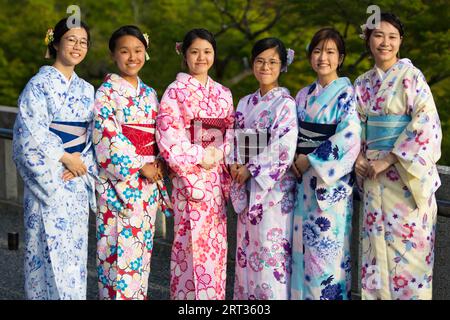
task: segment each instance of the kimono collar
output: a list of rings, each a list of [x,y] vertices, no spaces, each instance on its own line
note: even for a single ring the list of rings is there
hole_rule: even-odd
[[[340,77],[332,81],[324,87],[323,88],[317,79],[315,82],[315,87],[313,90],[313,92],[314,90],[316,95],[320,95],[322,93],[326,90],[333,89],[334,87],[338,87],[347,86],[351,85],[351,84],[350,80],[346,77]]]
[[[261,93],[259,88],[254,94],[252,99],[254,105],[260,101],[269,101],[276,97],[278,97],[284,95],[290,95],[290,93],[288,89],[283,87],[275,87],[267,92],[264,96],[261,96]]]
[[[397,65],[400,69],[402,65],[412,66],[412,64],[411,60],[406,58],[401,58],[403,59],[399,59],[393,66],[391,66],[385,73],[382,69],[375,65],[374,67],[374,71],[380,80],[383,81],[387,76],[390,72],[390,71],[395,69],[395,68]]]
[[[43,66],[40,68],[40,72],[42,72],[46,73],[50,75],[55,79],[60,81],[60,82],[68,87],[69,87],[71,83],[75,83],[78,79],[78,77],[74,70],[70,79],[70,80],[66,78],[66,76],[60,71],[56,68],[52,66],[46,65],[47,66]]]
[[[194,77],[186,73],[180,72],[182,73],[178,73],[176,79],[181,82],[187,85],[193,86],[196,88],[203,88],[209,91],[209,89],[213,83],[214,82],[208,75],[206,86],[204,85],[198,80]]]
[[[143,88],[141,79],[138,76],[138,85],[136,89],[131,83],[130,83],[119,75],[117,74],[111,73],[113,74],[107,74],[107,75],[104,80],[104,82],[108,82],[112,84],[114,88],[118,88],[116,89],[121,92],[123,95],[128,96],[139,96],[141,92],[142,87]]]

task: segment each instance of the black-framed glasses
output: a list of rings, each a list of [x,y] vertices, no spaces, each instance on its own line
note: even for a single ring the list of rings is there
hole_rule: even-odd
[[[65,38],[67,46],[74,47],[75,47],[75,45],[79,44],[81,48],[86,49],[89,47],[89,42],[88,40],[84,38],[78,39],[78,38],[74,36],[70,36]]]

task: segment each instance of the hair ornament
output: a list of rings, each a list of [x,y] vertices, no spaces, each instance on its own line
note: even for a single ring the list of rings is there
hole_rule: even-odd
[[[182,44],[184,43],[180,42],[176,42],[175,45],[175,49],[177,54],[180,55],[181,55],[182,51]]]
[[[295,51],[290,48],[288,48],[287,51],[287,61],[286,65],[281,71],[283,72],[287,72],[287,67],[292,64],[295,55]]]

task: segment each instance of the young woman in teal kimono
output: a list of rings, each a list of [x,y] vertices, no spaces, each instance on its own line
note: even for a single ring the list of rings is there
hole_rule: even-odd
[[[297,113],[299,125],[298,143],[295,162],[292,168],[298,178],[293,230],[293,260],[291,286],[291,299],[337,300],[350,299],[350,237],[353,206],[352,202],[353,166],[360,149],[360,126],[354,99],[354,91],[349,78],[337,76],[345,57],[345,44],[340,34],[332,28],[325,28],[318,31],[312,38],[308,51],[308,56],[312,69],[317,73],[317,80],[312,84],[300,90],[296,97]]]
[[[85,299],[87,277],[88,221],[89,209],[95,210],[95,185],[94,178],[97,172],[90,141],[94,102],[94,87],[76,75],[74,68],[86,57],[90,39],[88,27],[81,21],[79,27],[68,27],[67,19],[63,19],[52,29],[47,32],[46,40],[48,47],[47,56],[56,59],[52,66],[43,66],[35,76],[28,82],[19,99],[19,112],[14,126],[13,157],[24,184],[25,255],[24,260],[26,298],[42,300],[57,299]]]

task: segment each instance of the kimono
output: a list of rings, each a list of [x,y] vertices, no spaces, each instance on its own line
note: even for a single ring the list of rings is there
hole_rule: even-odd
[[[29,81],[18,100],[19,111],[14,126],[13,151],[13,159],[24,182],[24,206],[25,242],[24,271],[25,275],[25,294],[27,299],[40,300],[73,299],[86,300],[87,272],[88,226],[89,209],[95,210],[95,178],[97,171],[90,140],[93,115],[94,87],[73,73],[69,81],[62,73],[52,66],[43,66],[35,76]],[[79,152],[88,170],[87,174],[68,181],[62,179],[65,166],[59,161],[65,152],[71,153]]]
[[[203,138],[194,140],[194,136],[207,136],[209,131],[202,128],[192,132],[194,122],[218,121],[217,131],[232,128],[234,121],[232,96],[230,90],[208,77],[206,87],[193,77],[185,73],[179,73],[175,81],[171,83],[164,93],[157,118],[157,139],[161,154],[170,168],[173,186],[172,193],[172,200],[174,208],[174,238],[172,248],[170,267],[171,276],[170,285],[170,297],[177,300],[206,299],[225,299],[227,250],[226,197],[228,197],[231,178],[223,161],[207,171],[201,166],[204,150],[211,145],[205,144]],[[230,151],[227,138],[219,134],[213,146],[225,154]]]
[[[354,163],[360,151],[360,137],[361,129],[354,99],[354,90],[348,78],[338,78],[324,88],[317,81],[299,91],[296,97],[297,113],[299,124],[299,148],[297,153],[306,154],[311,165],[298,181],[294,217],[293,246],[293,260],[291,288],[291,298],[303,300],[346,300],[351,298],[351,276],[350,243],[352,215],[353,209],[352,195],[354,179],[352,173]]]
[[[261,97],[260,90],[246,96],[239,101],[235,116],[235,135],[253,130],[256,134],[267,133],[267,138],[262,140],[259,153],[248,154],[247,161],[243,161],[241,152],[237,149],[238,161],[247,166],[251,176],[242,187],[233,182],[231,193],[233,205],[238,215],[234,299],[239,300],[247,299],[256,300],[289,300],[291,268],[292,240],[292,223],[294,204],[295,177],[290,170],[295,154],[297,135],[298,134],[295,102],[286,88],[276,87]],[[238,140],[238,149],[243,147]],[[253,143],[249,142],[248,148],[252,148]]]
[[[362,183],[364,202],[364,219],[362,231],[362,299],[431,299],[437,209],[435,193],[441,184],[435,163],[440,159],[442,134],[440,122],[431,91],[422,73],[407,59],[401,59],[385,73],[376,67],[362,75],[355,82],[355,88],[359,113],[363,127],[362,144],[365,157],[370,161],[384,158],[390,152],[396,156],[398,161],[375,179],[365,179]]]
[[[96,94],[93,139],[97,161],[99,165],[99,181],[96,186],[98,197],[98,208],[96,220],[97,236],[97,264],[99,295],[100,299],[137,300],[147,299],[148,282],[157,209],[162,199],[162,181],[153,183],[139,174],[139,170],[147,163],[155,162],[156,151],[155,126],[158,104],[156,92],[139,79],[137,89],[119,75],[109,73]]]

